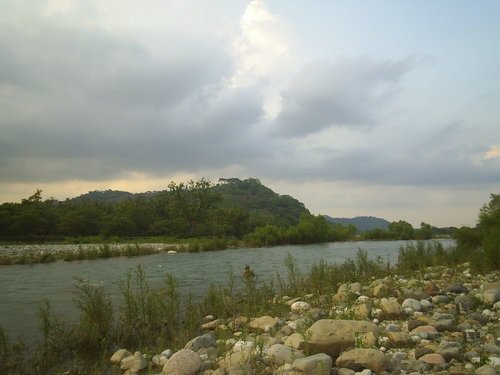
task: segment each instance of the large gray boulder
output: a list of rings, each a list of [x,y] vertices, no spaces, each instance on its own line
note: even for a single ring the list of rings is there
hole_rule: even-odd
[[[355,346],[355,338],[356,334],[371,333],[376,337],[378,336],[378,326],[371,322],[352,320],[341,320],[323,319],[316,322],[306,331],[305,336],[306,340],[300,344],[300,348],[304,350],[307,354],[325,353],[333,358],[337,358],[341,352]]]
[[[185,349],[189,349],[193,351],[198,352],[200,349],[205,348],[216,347],[216,340],[214,335],[213,332],[209,332],[209,333],[196,337],[190,341],[185,345]]]
[[[167,361],[162,370],[164,374],[169,375],[195,375],[202,367],[202,362],[200,356],[195,352],[189,349],[183,349],[173,354],[171,358]]]
[[[377,373],[384,371],[388,368],[390,362],[390,358],[382,352],[376,349],[371,349],[357,348],[342,353],[336,360],[336,366],[349,368],[356,371],[360,371],[363,369],[369,369]]]

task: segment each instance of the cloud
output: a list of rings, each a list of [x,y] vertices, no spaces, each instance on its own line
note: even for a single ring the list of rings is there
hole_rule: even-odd
[[[494,160],[496,159],[500,160],[500,145],[492,145],[486,153],[484,153],[483,158],[485,160]]]
[[[277,16],[271,13],[265,4],[263,0],[252,0],[246,8],[240,22],[241,31],[241,35],[234,40],[233,47],[236,63],[236,70],[230,82],[235,86],[244,86],[250,84],[254,84],[256,80],[269,78],[283,69],[286,61],[290,59],[290,28],[284,20]]]
[[[325,61],[318,61],[305,65],[294,78],[290,86],[283,93],[282,109],[276,120],[276,133],[283,136],[300,137],[318,132],[332,126],[373,126],[377,121],[377,115],[397,88],[403,76],[412,69],[414,63],[411,58],[395,61],[383,61],[379,62],[364,58],[342,59],[335,62]]]

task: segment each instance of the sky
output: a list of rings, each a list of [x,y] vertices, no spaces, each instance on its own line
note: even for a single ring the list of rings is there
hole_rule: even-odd
[[[216,183],[219,177],[257,178],[278,193],[291,195],[303,202],[312,213],[341,217],[372,215],[391,220],[405,220],[417,227],[423,222],[438,226],[476,225],[479,208],[489,201],[490,193],[500,193],[500,4],[497,0],[389,1],[333,0],[329,1],[281,0],[150,0],[143,2],[128,0],[1,0],[0,5],[0,202],[19,201],[41,188],[44,198],[66,199],[89,191],[111,189],[138,192],[164,190],[170,181],[180,182],[205,177]]]

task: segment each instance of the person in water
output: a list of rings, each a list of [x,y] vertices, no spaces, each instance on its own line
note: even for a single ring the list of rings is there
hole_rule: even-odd
[[[246,265],[245,267],[245,271],[244,271],[243,275],[245,279],[250,279],[254,277],[255,277],[255,273],[251,270],[250,266]]]

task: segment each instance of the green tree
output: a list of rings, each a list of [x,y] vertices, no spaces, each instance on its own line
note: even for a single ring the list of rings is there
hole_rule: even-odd
[[[397,221],[399,222],[392,222],[389,226],[389,232],[392,238],[397,239],[403,240],[407,240],[414,239],[414,229],[411,224],[405,221],[401,220]]]
[[[479,223],[482,236],[482,245],[484,250],[487,263],[492,269],[500,269],[500,194],[491,194],[489,203],[484,205],[480,210],[479,217]]]
[[[420,226],[420,229],[418,230],[416,235],[418,239],[427,240],[427,239],[431,239],[433,236],[433,230],[431,225],[424,222],[422,222]]]
[[[190,235],[203,235],[209,232],[209,225],[210,211],[215,208],[215,204],[221,199],[220,195],[211,190],[212,185],[211,182],[203,178],[198,181],[191,180],[186,183],[179,183],[171,182],[168,186],[169,190],[173,196],[172,207],[174,215],[183,220],[185,234]]]

